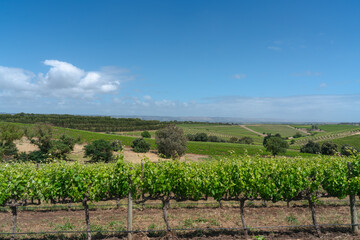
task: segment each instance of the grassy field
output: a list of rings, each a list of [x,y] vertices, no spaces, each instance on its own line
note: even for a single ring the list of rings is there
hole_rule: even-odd
[[[263,139],[263,138],[252,132],[245,129],[238,125],[209,124],[203,123],[205,124],[201,124],[195,123],[197,124],[177,124],[177,126],[181,127],[184,131],[185,134],[205,133],[210,136],[215,136],[228,140],[232,137],[242,138],[243,137],[251,137],[254,141],[255,144],[261,144]]]
[[[336,139],[332,139],[331,142],[333,142],[337,144],[338,146],[338,150],[340,151],[341,146],[346,144],[354,147],[360,150],[360,135],[352,135],[347,137]],[[321,144],[326,141],[320,141],[319,143]]]
[[[250,155],[270,155],[270,153],[266,152],[262,145],[251,145],[231,143],[223,143],[201,142],[195,142],[189,141],[187,145],[188,148],[187,153],[199,154],[203,155],[216,156],[230,155],[232,151],[234,154],[242,154],[246,153]],[[81,130],[70,129],[66,128],[54,127],[54,138],[58,137],[64,134],[68,135],[74,138],[80,138],[81,143],[88,143],[98,139],[113,140],[119,140],[124,144],[122,145],[131,146],[132,141],[137,137],[124,136],[115,134],[98,133]],[[290,157],[299,156],[308,156],[308,154],[303,154],[293,150],[289,150],[285,155]],[[146,141],[150,143],[152,149],[156,149],[155,140],[153,139],[146,139]],[[28,127],[33,125],[27,124],[11,123],[24,127]],[[239,126],[228,126],[236,128],[234,127],[240,128]]]
[[[131,131],[129,132],[115,132],[114,134],[126,136],[141,137],[141,133],[144,131]],[[149,130],[147,131],[151,134],[151,138],[154,138],[155,136],[155,134],[156,130]]]
[[[289,137],[295,135],[298,131],[297,130],[292,128],[287,125],[266,124],[265,124],[261,124],[263,125],[247,125],[245,126],[251,129],[260,133],[265,133],[265,134],[269,133],[274,134],[278,133],[283,137]]]
[[[350,125],[330,124],[332,125],[328,124],[330,125],[320,125],[318,126],[319,128],[320,129],[327,132],[332,132],[345,131],[349,131],[353,130],[360,129],[360,126]]]

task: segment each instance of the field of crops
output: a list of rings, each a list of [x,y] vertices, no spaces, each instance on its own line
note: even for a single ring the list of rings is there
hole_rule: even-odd
[[[228,140],[232,137],[242,138],[243,137],[250,137],[254,139],[254,143],[257,144],[261,144],[262,142],[262,137],[252,132],[245,129],[238,125],[233,125],[213,124],[209,124],[203,123],[205,124],[197,123],[187,124],[181,123],[183,124],[177,124],[177,126],[181,127],[184,131],[185,134],[187,134],[206,133],[208,135],[216,136],[223,139]]]
[[[327,132],[332,132],[347,131],[356,130],[360,129],[360,126],[352,125],[334,124],[328,124],[326,125],[320,125],[318,126],[319,128],[320,129]]]
[[[295,135],[298,131],[297,130],[292,128],[287,125],[266,124],[265,124],[261,124],[263,125],[247,125],[245,126],[257,132],[265,134],[269,133],[274,134],[278,133],[283,137],[289,137]]]
[[[331,142],[333,142],[337,144],[340,151],[341,146],[344,145],[349,145],[354,147],[358,149],[360,149],[360,135],[358,134],[350,136],[349,136],[342,138],[332,139]],[[321,144],[322,142],[326,142],[324,141],[320,141],[319,143]]]
[[[142,202],[153,200],[160,200],[162,204],[164,219],[167,230],[172,229],[167,214],[169,200],[180,201],[190,200],[194,201],[205,200],[210,197],[218,201],[238,201],[240,205],[242,226],[246,229],[246,225],[244,209],[246,201],[257,200],[263,200],[275,202],[286,202],[303,199],[308,201],[317,234],[321,233],[316,221],[315,204],[317,198],[323,196],[331,196],[341,199],[349,195],[356,195],[360,193],[360,160],[352,158],[321,157],[313,158],[295,158],[291,159],[277,158],[266,159],[258,157],[245,157],[234,156],[217,161],[201,162],[162,161],[156,164],[146,161],[141,165],[128,164],[119,159],[117,163],[107,164],[83,164],[61,162],[49,164],[0,164],[0,205],[7,206],[11,208],[16,230],[17,206],[36,204],[38,200],[55,203],[83,203],[88,234],[90,234],[91,224],[89,213],[89,203],[110,200],[125,198],[131,193],[133,199]],[[347,163],[350,163],[350,174]]]

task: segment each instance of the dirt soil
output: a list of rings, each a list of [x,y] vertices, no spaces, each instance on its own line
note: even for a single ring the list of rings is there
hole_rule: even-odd
[[[19,151],[20,152],[24,152],[28,153],[30,152],[39,150],[37,146],[30,143],[30,141],[25,137],[22,138],[22,139],[15,141],[15,143]]]
[[[123,151],[124,156],[125,160],[134,163],[141,163],[141,159],[147,158],[151,161],[153,162],[157,162],[161,158],[157,155],[157,151],[153,150],[149,152],[145,153],[137,153],[133,151],[131,147],[125,147]],[[19,152],[25,152],[27,153],[38,150],[38,147],[30,143],[29,140],[24,137],[22,139],[15,142],[19,150]],[[83,144],[75,144],[74,149],[69,155],[71,159],[83,161],[84,160],[88,160],[90,159],[83,158],[84,154],[84,150],[83,149],[85,145]],[[209,156],[205,155],[191,154],[187,154],[181,158],[183,160],[188,159],[186,160],[190,160],[197,161],[203,159],[201,158],[206,158]]]
[[[145,158],[147,158],[152,162],[156,162],[160,159],[164,159],[159,157],[156,150],[152,150],[146,153],[137,153],[133,151],[132,150],[130,147],[125,147],[123,152],[125,160],[134,163],[141,163],[141,160]],[[190,154],[186,154],[185,156],[181,157],[181,160],[190,160],[197,161],[203,159],[201,158],[205,158],[209,157],[206,155]]]
[[[170,225],[173,229],[182,229],[201,228],[203,231],[175,231],[178,239],[245,239],[244,235],[242,230],[224,230],[207,231],[206,228],[242,228],[239,207],[226,205],[222,208],[216,207],[174,208],[168,210]],[[249,229],[249,239],[318,239],[313,228],[271,228],[258,229],[255,227],[301,225],[311,225],[312,223],[309,207],[293,205],[289,208],[282,206],[272,206],[264,207],[251,205],[245,208],[245,215],[246,223]],[[47,210],[31,211],[22,210],[18,215],[18,232],[38,232],[86,230],[83,210],[75,210],[69,211],[63,210],[51,211]],[[133,230],[152,230],[156,231],[145,234],[136,234],[134,239],[161,239],[164,234],[155,230],[165,229],[162,214],[162,210],[158,208],[145,208],[145,210],[133,209]],[[124,206],[119,208],[90,210],[90,218],[92,229],[98,231],[102,230],[117,231],[126,230],[127,216],[127,210]],[[316,210],[319,224],[350,224],[349,206],[318,206]],[[360,239],[350,233],[350,227],[322,228],[320,239]],[[12,220],[10,212],[0,212],[0,232],[11,232]],[[125,235],[98,235],[99,239],[125,239]],[[39,235],[35,238],[31,235],[25,235],[26,238],[38,239],[45,238]]]

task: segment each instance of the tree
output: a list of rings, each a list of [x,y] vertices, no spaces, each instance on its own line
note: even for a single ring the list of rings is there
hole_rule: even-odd
[[[208,136],[208,141],[211,142],[219,142],[219,138],[217,136],[211,135],[212,136]]]
[[[25,136],[29,139],[31,143],[39,147],[39,153],[34,153],[26,158],[22,155],[22,160],[27,159],[32,160],[37,157],[40,159],[36,159],[35,162],[40,162],[44,160],[49,157],[51,158],[55,157],[56,158],[66,158],[66,154],[70,153],[74,148],[75,144],[78,140],[64,134],[57,140],[53,139],[53,130],[51,126],[46,124],[36,124],[32,129],[28,128],[25,131]]]
[[[264,137],[263,142],[263,146],[266,147],[267,140],[271,138],[272,137],[277,137],[281,138],[281,135],[278,133],[274,135],[273,135],[270,133],[269,133]]]
[[[141,135],[143,138],[151,138],[151,136],[150,132],[149,132],[145,130],[145,131],[142,132]]]
[[[302,134],[299,132],[297,132],[294,136],[293,134],[293,138],[298,138],[302,137]]]
[[[175,158],[180,157],[185,154],[187,141],[186,137],[185,137],[182,129],[174,125],[170,125],[162,129],[157,131],[156,134],[155,139],[158,150],[159,153],[165,155],[166,157],[170,157]]]
[[[243,137],[239,139],[238,142],[242,144],[252,144],[254,140],[250,137]]]
[[[208,141],[208,135],[205,133],[196,133],[195,136],[195,141],[199,141],[206,142]]]
[[[123,147],[121,141],[119,140],[115,140],[111,143],[112,147],[112,150],[117,152],[118,151],[122,151]]]
[[[335,155],[337,152],[337,145],[335,143],[329,142],[324,142],[321,146],[321,154],[326,155]]]
[[[279,154],[280,153],[285,153],[287,148],[289,147],[288,143],[284,140],[282,138],[275,136],[271,136],[273,137],[268,138],[265,145],[266,150],[272,153],[274,156]]]
[[[342,146],[340,151],[341,155],[346,156],[357,156],[359,152],[359,150],[354,147],[353,147],[349,145],[344,145]]]
[[[188,141],[195,141],[195,135],[191,134],[187,134],[186,136]]]
[[[21,139],[24,134],[23,130],[20,128],[12,124],[6,124],[0,126],[0,148],[2,149],[0,155],[3,156],[13,156],[17,154],[18,150],[14,141],[17,140]]]
[[[52,129],[50,125],[44,124],[36,124],[33,129],[27,128],[25,130],[25,134],[31,143],[39,147],[40,151],[44,153],[48,153],[52,146]]]
[[[139,138],[135,139],[132,143],[132,147],[134,152],[146,153],[147,152],[150,150],[150,144],[146,142],[143,138]]]
[[[319,143],[316,143],[310,140],[309,142],[304,145],[300,148],[300,152],[305,153],[319,154],[321,150],[320,145]]]
[[[96,140],[90,144],[89,144],[84,147],[85,151],[85,157],[91,157],[91,160],[95,162],[97,162],[102,161],[107,162],[111,161],[113,156],[112,151],[112,147],[110,142],[102,139],[98,140]]]

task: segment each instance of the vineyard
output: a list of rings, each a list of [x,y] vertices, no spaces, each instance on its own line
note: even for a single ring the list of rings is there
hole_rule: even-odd
[[[313,226],[317,235],[321,235],[321,230],[317,220],[315,204],[320,197],[334,197],[342,199],[350,195],[354,202],[354,195],[360,195],[360,160],[353,158],[319,157],[313,158],[295,158],[291,159],[279,158],[265,158],[244,156],[234,156],[217,161],[206,162],[162,161],[155,164],[145,160],[142,165],[126,163],[121,157],[116,163],[81,164],[77,163],[58,162],[50,164],[0,164],[0,205],[10,207],[14,226],[7,230],[15,238],[18,210],[20,206],[34,205],[42,203],[81,203],[85,213],[86,231],[89,240],[93,231],[90,220],[89,205],[93,202],[121,200],[128,198],[129,202],[143,203],[155,200],[161,201],[163,217],[167,232],[172,232],[172,227],[168,219],[168,209],[170,201],[182,202],[187,201],[205,201],[211,198],[220,202],[235,201],[240,205],[241,225],[242,232],[246,237],[252,230],[247,226],[245,210],[246,202],[258,200],[277,202],[288,202],[298,200],[307,200],[313,221]],[[353,228],[358,223],[352,218]],[[132,219],[130,208],[128,219]],[[131,231],[131,220],[128,225]]]
[[[223,139],[228,140],[232,137],[242,138],[243,137],[250,137],[254,139],[254,143],[257,144],[261,144],[262,142],[262,137],[261,137],[254,133],[245,129],[238,125],[233,125],[211,124],[202,124],[198,123],[196,124],[194,123],[190,124],[180,123],[182,124],[177,124],[177,126],[181,127],[183,130],[185,134],[190,134],[205,133],[209,135],[210,136],[216,136]]]
[[[353,129],[355,130],[347,131],[331,132],[331,133],[315,135],[316,136],[311,136],[297,140],[296,140],[294,145],[297,146],[306,144],[309,140],[316,142],[320,142],[338,139],[344,138],[350,136],[355,135],[360,133],[360,130],[358,129]]]

